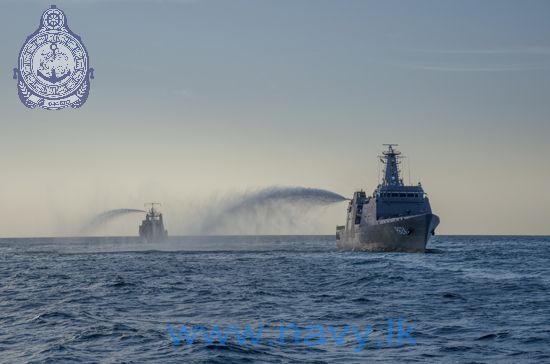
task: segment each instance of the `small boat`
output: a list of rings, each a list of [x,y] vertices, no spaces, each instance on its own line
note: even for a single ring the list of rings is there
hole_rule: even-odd
[[[166,239],[168,235],[163,223],[163,215],[158,210],[155,206],[160,206],[160,203],[153,202],[145,204],[145,207],[151,206],[146,212],[146,218],[142,222],[139,228],[139,236],[147,242],[149,243],[160,242]]]

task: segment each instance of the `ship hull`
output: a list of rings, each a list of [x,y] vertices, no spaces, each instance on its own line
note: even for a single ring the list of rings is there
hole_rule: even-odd
[[[343,231],[337,234],[337,247],[342,250],[365,251],[385,251],[408,252],[424,252],[427,244],[431,236],[435,233],[435,229],[439,223],[439,216],[429,213],[419,215],[390,219],[378,220],[376,224],[368,225],[357,225],[353,231]]]
[[[141,238],[150,243],[161,242],[167,238],[167,232],[164,228],[163,224],[156,221],[144,221],[139,228],[139,234]]]

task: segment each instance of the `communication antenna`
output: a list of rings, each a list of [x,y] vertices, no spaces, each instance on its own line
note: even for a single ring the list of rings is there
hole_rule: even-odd
[[[381,183],[380,177],[381,167],[381,163],[380,159],[377,163],[378,169],[378,177],[377,184],[380,185]]]
[[[410,156],[408,159],[408,164],[407,162],[408,167],[409,183],[409,185],[412,185],[411,179],[411,175],[410,160]]]
[[[162,204],[158,202],[148,202],[150,203],[145,203],[144,205],[145,207],[150,206],[151,206],[152,209],[155,205],[161,206]]]
[[[156,216],[158,212],[155,208],[155,206],[161,206],[162,204],[158,202],[149,202],[151,203],[146,203],[143,205],[147,208],[149,205],[150,207],[150,209],[148,211],[151,215]]]

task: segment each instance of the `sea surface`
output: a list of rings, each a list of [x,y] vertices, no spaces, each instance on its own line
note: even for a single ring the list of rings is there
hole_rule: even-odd
[[[342,252],[335,250],[334,236],[219,236],[215,237],[174,237],[162,244],[143,244],[136,238],[80,238],[0,239],[0,363],[60,363],[67,362],[135,363],[363,363],[367,362],[478,363],[550,363],[550,237],[436,236],[427,254]],[[247,324],[256,341],[243,340]],[[222,337],[214,335],[216,326]]]

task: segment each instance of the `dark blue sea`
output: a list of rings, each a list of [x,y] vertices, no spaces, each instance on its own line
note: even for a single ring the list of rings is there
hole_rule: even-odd
[[[4,363],[61,363],[66,362],[137,363],[358,363],[373,362],[482,363],[550,363],[550,237],[436,236],[427,254],[342,252],[335,250],[334,236],[248,236],[244,237],[172,237],[166,244],[142,244],[135,238],[0,239],[0,361]]]

